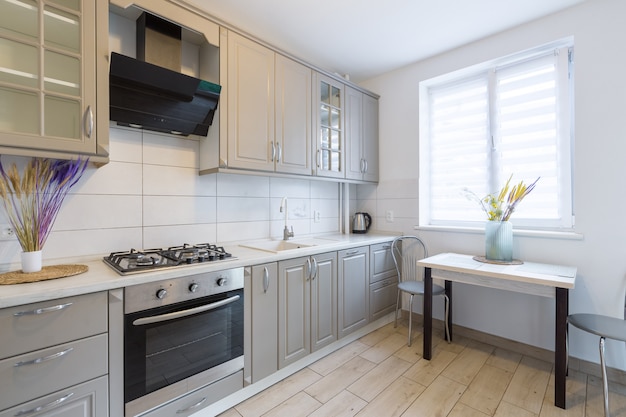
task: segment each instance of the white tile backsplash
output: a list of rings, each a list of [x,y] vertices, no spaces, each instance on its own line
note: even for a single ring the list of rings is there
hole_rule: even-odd
[[[199,168],[199,144],[197,140],[180,138],[171,135],[161,134],[146,131],[143,135],[143,162],[146,164],[181,167],[192,168]]]
[[[215,223],[216,219],[216,197],[160,196],[143,196],[143,212],[144,226],[184,225],[210,223]]]
[[[74,230],[142,227],[142,199],[140,195],[104,195],[72,194],[67,196],[59,213],[53,229],[57,231],[67,231]]]
[[[282,196],[288,198],[288,226],[293,226],[296,236],[334,232],[339,232],[339,185],[331,181],[320,181],[303,178],[282,178],[243,174],[221,174],[198,175],[199,144],[197,140],[110,125],[110,162],[98,168],[89,166],[81,179],[67,196],[44,250],[44,262],[54,259],[97,256],[103,256],[115,251],[152,248],[203,242],[217,243],[274,237],[283,238],[284,214],[279,211]],[[0,241],[0,264],[18,263],[20,248],[17,240]],[[2,156],[5,166],[15,160],[20,168],[28,158]],[[320,211],[320,222],[314,222],[313,210]]]
[[[240,196],[247,197],[265,197],[269,196],[269,178],[260,176],[231,174],[219,174],[217,180],[217,192],[219,196],[224,197],[229,196],[236,197]]]
[[[253,197],[224,197],[220,196],[217,202],[217,222],[229,222],[268,221],[270,217],[268,206],[269,198]]]

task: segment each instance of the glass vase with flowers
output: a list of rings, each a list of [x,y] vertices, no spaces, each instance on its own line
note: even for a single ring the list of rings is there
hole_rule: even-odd
[[[88,163],[88,158],[79,158],[75,160],[55,160],[44,158],[32,158],[26,165],[21,176],[15,162],[7,169],[0,163],[0,194],[8,219],[22,249],[22,271],[27,273],[41,271],[41,251],[51,231],[62,204],[68,192],[78,181],[84,172]]]
[[[467,196],[472,199],[478,201],[481,207],[487,216],[487,221],[485,227],[485,259],[498,262],[510,262],[513,260],[512,255],[512,250],[513,246],[512,241],[513,231],[512,224],[509,220],[518,205],[535,187],[539,179],[538,177],[531,185],[526,185],[522,180],[511,188],[510,183],[512,178],[512,174],[498,194],[489,194],[481,199],[468,189],[464,190]]]

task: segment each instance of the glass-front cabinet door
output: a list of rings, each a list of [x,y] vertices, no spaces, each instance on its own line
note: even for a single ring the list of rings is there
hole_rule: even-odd
[[[96,72],[95,65],[96,26],[94,0],[0,0],[0,146],[82,153],[94,153],[96,149],[95,134]]]
[[[316,175],[321,176],[343,178],[345,174],[344,163],[344,148],[345,144],[344,133],[344,85],[336,80],[318,73],[316,73],[317,97],[317,148],[315,153],[316,161]]]

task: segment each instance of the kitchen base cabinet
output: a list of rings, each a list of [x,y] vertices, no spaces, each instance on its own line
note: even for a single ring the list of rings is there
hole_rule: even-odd
[[[56,417],[60,416],[69,417],[108,417],[108,379],[105,375],[93,380],[71,387],[23,404],[7,410],[0,412],[0,417],[10,417],[35,415],[38,417]]]
[[[389,242],[370,246],[370,269],[371,273],[369,283],[370,305],[370,321],[376,320],[395,310],[397,298],[397,274],[391,253],[391,245]]]
[[[337,256],[335,252],[306,257],[302,257],[279,262],[279,292],[278,313],[279,355],[278,359],[280,368],[303,358],[312,352],[337,340]]]
[[[82,416],[108,416],[108,371],[107,292],[97,293],[8,308],[0,310],[0,332],[2,339],[0,346],[0,412],[7,413],[7,407],[16,412],[12,416],[21,411],[23,415],[31,409],[31,414],[45,410],[45,415]],[[100,381],[89,388],[89,381]]]
[[[361,327],[365,326],[369,321],[369,246],[339,251],[338,256],[339,263],[338,268],[338,330],[340,338],[345,336]]]
[[[277,262],[246,267],[245,276],[246,297],[245,302],[246,318],[245,322],[244,357],[245,379],[248,384],[256,382],[270,375],[278,370],[278,269]]]

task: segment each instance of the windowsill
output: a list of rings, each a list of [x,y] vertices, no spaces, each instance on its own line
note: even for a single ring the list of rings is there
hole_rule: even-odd
[[[513,229],[514,236],[519,236],[570,240],[583,240],[584,236],[583,234],[572,231],[533,230],[527,229]],[[476,227],[463,227],[441,226],[423,226],[415,225],[413,230],[428,231],[432,231],[456,233],[484,234],[484,229]]]

